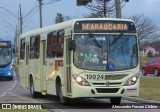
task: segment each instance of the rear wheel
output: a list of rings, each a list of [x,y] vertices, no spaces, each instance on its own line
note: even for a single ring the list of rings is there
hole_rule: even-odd
[[[114,98],[110,98],[110,101],[112,105],[119,105],[121,102],[121,97],[116,97]]]
[[[142,69],[142,75],[145,76],[146,76],[146,73],[144,69]]]
[[[154,71],[155,76],[159,76],[158,69],[155,69],[155,73]]]
[[[39,92],[35,92],[33,80],[31,77],[30,82],[30,89],[31,95],[33,98],[37,98],[40,94]]]

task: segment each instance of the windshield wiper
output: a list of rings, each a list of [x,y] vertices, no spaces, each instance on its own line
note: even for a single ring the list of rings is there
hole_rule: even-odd
[[[116,37],[117,38],[113,40],[110,44],[111,47],[118,39],[120,39],[123,35],[123,33],[122,33]]]
[[[90,39],[91,37],[92,39],[92,40],[99,48],[103,48],[102,47],[95,37],[91,31],[89,34]]]

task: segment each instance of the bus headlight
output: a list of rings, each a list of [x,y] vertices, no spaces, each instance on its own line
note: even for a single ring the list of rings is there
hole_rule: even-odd
[[[9,69],[9,71],[13,69],[13,66],[10,66]]]
[[[139,74],[137,74],[135,75],[130,78],[125,82],[124,86],[134,85],[137,81],[139,77]]]
[[[89,82],[80,76],[76,75],[73,75],[73,77],[79,85],[86,86],[90,86]]]

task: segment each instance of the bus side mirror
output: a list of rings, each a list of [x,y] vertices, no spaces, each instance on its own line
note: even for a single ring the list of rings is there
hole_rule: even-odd
[[[68,44],[68,50],[71,50],[69,51],[73,50],[74,51],[76,47],[75,42],[75,41],[70,38],[69,37]]]

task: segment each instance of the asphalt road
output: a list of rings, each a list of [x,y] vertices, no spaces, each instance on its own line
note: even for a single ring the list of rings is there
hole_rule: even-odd
[[[20,85],[18,77],[17,78],[15,73],[14,79],[12,81],[5,79],[1,79],[0,82],[0,103],[39,103],[44,105],[54,111],[63,112],[95,112],[99,111],[104,112],[108,111],[113,112],[150,112],[152,111],[157,112],[160,110],[156,109],[118,109],[108,109],[108,107],[113,107],[110,105],[110,101],[107,99],[92,99],[94,98],[80,99],[72,100],[70,105],[65,106],[60,104],[58,98],[54,96],[48,96],[44,98],[35,98],[33,99],[30,94],[30,91],[28,90],[23,89]],[[133,102],[122,100],[122,104],[118,106],[123,107],[127,105],[136,105],[140,106],[143,104],[138,104]]]

